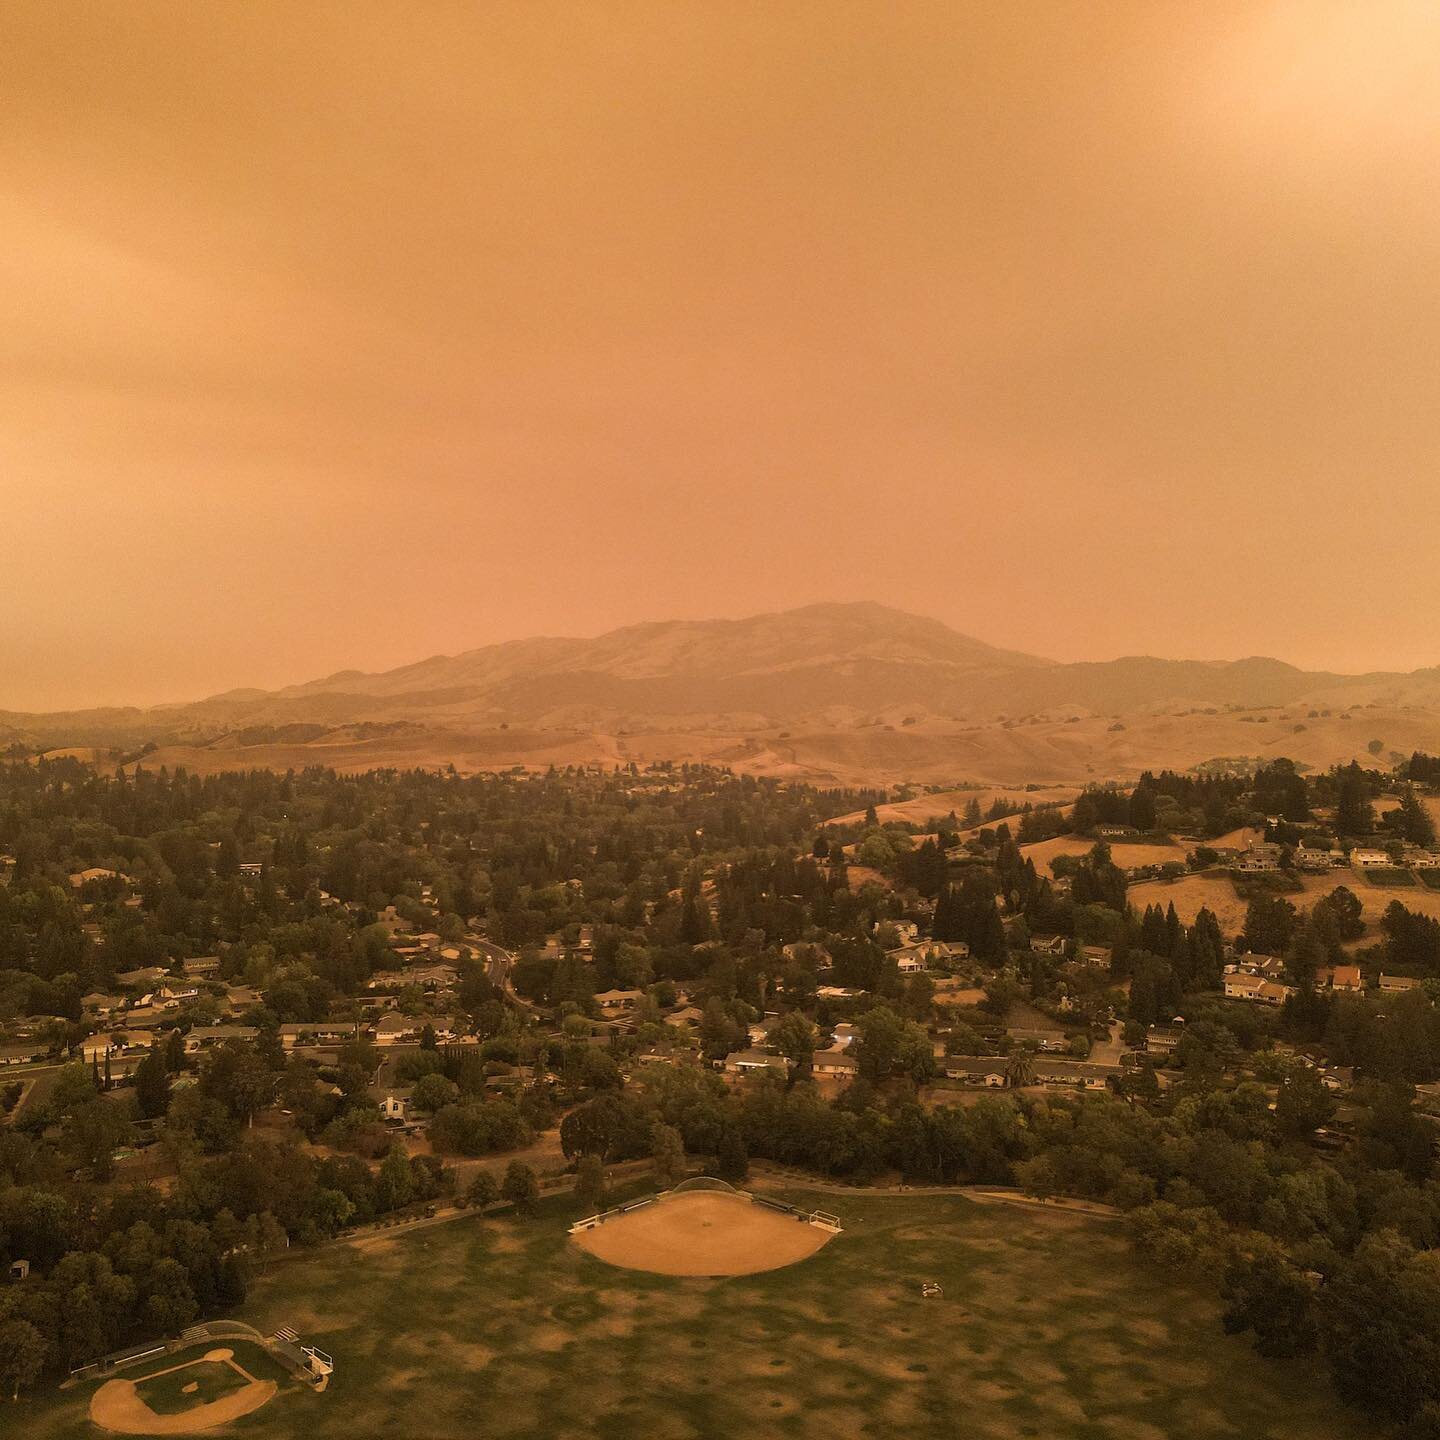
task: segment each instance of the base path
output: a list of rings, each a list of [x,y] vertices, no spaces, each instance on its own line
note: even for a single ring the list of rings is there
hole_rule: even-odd
[[[194,1406],[184,1412],[161,1414],[151,1409],[141,1398],[133,1381],[113,1379],[100,1386],[91,1399],[90,1420],[102,1428],[116,1433],[139,1435],[177,1435],[201,1432],[235,1420],[260,1408],[271,1400],[278,1391],[274,1381],[258,1381],[234,1361],[232,1349],[224,1348],[208,1351],[200,1360],[214,1363],[228,1363],[249,1382],[240,1389],[211,1402]],[[185,1368],[194,1363],[194,1359],[142,1378],[149,1379]]]
[[[607,1219],[604,1223],[571,1237],[579,1248],[601,1260],[618,1267],[679,1276],[734,1276],[773,1270],[810,1258],[834,1237],[833,1232],[757,1204],[741,1194],[697,1191],[664,1195],[651,1204]]]

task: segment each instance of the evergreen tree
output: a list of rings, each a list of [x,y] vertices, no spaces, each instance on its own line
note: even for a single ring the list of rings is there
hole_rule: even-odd
[[[1336,825],[1340,835],[1348,837],[1364,837],[1372,833],[1374,828],[1374,816],[1370,798],[1369,786],[1359,765],[1353,762],[1340,771],[1336,815]]]

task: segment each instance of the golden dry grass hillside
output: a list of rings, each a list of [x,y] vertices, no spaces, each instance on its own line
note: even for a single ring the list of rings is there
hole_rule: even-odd
[[[625,764],[664,760],[725,765],[741,773],[810,781],[820,785],[980,785],[982,797],[1034,785],[1031,803],[1070,799],[1078,786],[1110,780],[1131,780],[1144,770],[1186,770],[1215,761],[1257,762],[1284,756],[1317,770],[1353,760],[1377,764],[1367,748],[1373,739],[1382,741],[1381,765],[1415,750],[1440,751],[1440,711],[1373,709],[1308,721],[1295,711],[1048,719],[1017,723],[964,724],[933,719],[912,725],[864,724],[833,728],[730,728],[709,717],[692,717],[683,725],[661,727],[639,716],[636,723],[593,728],[572,725],[464,725],[408,724],[390,733],[364,735],[353,726],[336,727],[304,743],[244,743],[240,731],[197,742],[162,744],[143,759],[147,767],[182,765],[200,773],[246,768],[285,769],[320,764],[347,771],[394,766],[455,766],[463,772],[573,764]],[[955,791],[952,798],[926,796],[901,816],[921,823],[964,807],[972,791]]]

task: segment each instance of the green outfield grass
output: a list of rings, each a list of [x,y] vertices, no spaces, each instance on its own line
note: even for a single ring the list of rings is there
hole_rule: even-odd
[[[135,1380],[138,1394],[151,1409],[160,1414],[178,1413],[221,1398],[248,1383],[234,1367],[227,1363],[197,1360],[187,1363],[182,1360],[183,1368],[170,1370],[153,1378],[136,1380],[134,1376],[127,1375],[122,1378]],[[186,1387],[193,1384],[197,1387],[193,1393],[186,1393]]]
[[[296,1388],[224,1430],[225,1435],[341,1440],[482,1436],[489,1440],[540,1440],[593,1434],[603,1440],[760,1437],[1099,1440],[1358,1440],[1368,1429],[1340,1408],[1315,1368],[1260,1360],[1245,1341],[1222,1334],[1213,1303],[1140,1264],[1114,1221],[946,1197],[793,1193],[785,1198],[838,1213],[847,1229],[816,1256],[789,1269],[733,1279],[672,1279],[609,1268],[569,1245],[561,1201],[530,1223],[464,1220],[286,1262],[256,1287],[241,1317],[265,1331],[286,1323],[336,1357],[337,1371],[322,1395]],[[84,1390],[21,1406],[26,1440],[56,1440],[86,1433]],[[943,1297],[921,1299],[925,1281],[939,1281]]]

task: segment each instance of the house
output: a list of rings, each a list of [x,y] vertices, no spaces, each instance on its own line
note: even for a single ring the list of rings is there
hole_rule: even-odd
[[[1120,1066],[1105,1063],[1073,1060],[1059,1060],[1037,1057],[1032,1063],[1036,1082],[1041,1085],[1055,1087],[1074,1087],[1090,1090],[1103,1090],[1122,1073]]]
[[[217,974],[220,968],[220,960],[218,956],[202,956],[184,960],[182,966],[184,973],[187,977],[194,978],[209,976]]]
[[[847,1022],[842,1022],[832,1027],[832,1048],[842,1049],[852,1044],[857,1037],[857,1032],[855,1026]]]
[[[855,1056],[843,1048],[815,1052],[812,1058],[812,1073],[818,1076],[851,1078],[859,1074],[859,1063]]]
[[[1088,944],[1079,946],[1077,953],[1077,959],[1088,966],[1109,968],[1113,953],[1113,947],[1101,945]]]
[[[1278,957],[1247,952],[1235,960],[1233,969],[1238,972],[1267,979],[1282,979],[1285,973],[1284,961]]]
[[[895,962],[900,974],[917,974],[926,970],[925,947],[917,945],[907,945],[886,952],[887,957]]]
[[[1041,1052],[1061,1052],[1068,1050],[1068,1040],[1064,1032],[1059,1030],[1035,1029],[1016,1027],[1007,1027],[1006,1035],[1019,1046],[1033,1046]]]
[[[1067,937],[1058,934],[1038,935],[1031,936],[1031,950],[1036,953],[1059,957],[1066,953],[1067,945]]]
[[[1353,867],[1362,869],[1391,867],[1393,863],[1389,855],[1384,851],[1371,848],[1356,847],[1350,851],[1350,862]]]
[[[100,867],[91,867],[69,875],[68,880],[72,888],[78,889],[88,883],[109,880],[117,880],[129,883],[129,878],[116,870]]]
[[[1303,871],[1313,873],[1327,871],[1333,867],[1337,858],[1331,851],[1310,847],[1300,846],[1293,853],[1294,862],[1297,868]]]
[[[1103,839],[1114,839],[1134,835],[1138,833],[1136,829],[1128,824],[1110,823],[1103,823],[1095,826],[1094,832],[1097,837]]]
[[[116,984],[127,990],[147,991],[152,989],[166,978],[168,971],[158,966],[150,966],[115,975]]]
[[[798,962],[812,962],[819,968],[828,967],[832,961],[830,953],[824,946],[810,942],[790,942],[782,947],[782,953],[787,959]]]
[[[1146,1036],[1145,1050],[1148,1054],[1159,1055],[1169,1055],[1176,1049],[1184,1030],[1156,1027],[1152,1026]]]
[[[81,1046],[81,1057],[87,1063],[94,1063],[103,1060],[112,1053],[118,1054],[122,1047],[107,1033],[98,1033],[85,1039]]]
[[[422,1022],[390,1011],[381,1017],[373,1027],[373,1040],[378,1047],[416,1041],[420,1034]]]
[[[942,1071],[946,1078],[970,1085],[987,1088],[1004,1088],[1007,1082],[1005,1058],[992,1056],[947,1056],[941,1062]]]
[[[405,1122],[410,1101],[410,1090],[393,1090],[386,1093],[379,1106],[382,1119],[388,1122]]]
[[[1251,1000],[1256,998],[1260,989],[1266,982],[1258,975],[1237,969],[1226,973],[1224,977],[1224,993],[1227,998]]]
[[[195,1026],[185,1035],[184,1048],[187,1054],[197,1053],[203,1048],[207,1048],[233,1040],[246,1042],[255,1040],[260,1032],[255,1027],[232,1025],[219,1025],[215,1026]]]
[[[723,1065],[725,1072],[733,1074],[752,1074],[762,1072],[777,1074],[783,1077],[788,1074],[789,1066],[787,1061],[784,1057],[752,1049],[732,1053],[725,1058]]]
[[[413,924],[400,915],[395,905],[390,903],[377,916],[376,923],[384,928],[393,936],[398,933],[411,933],[416,928]]]
[[[685,1006],[664,1017],[664,1023],[677,1028],[681,1028],[689,1026],[697,1026],[703,1021],[703,1011],[696,1006]]]
[[[342,1021],[338,1022],[318,1022],[288,1023],[278,1026],[283,1048],[287,1050],[312,1045],[339,1044],[354,1038],[359,1028],[355,1022]]]
[[[1388,975],[1382,971],[1379,977],[1379,987],[1382,992],[1391,993],[1401,993],[1423,987],[1423,980],[1415,977],[1394,975]]]
[[[91,1017],[106,1017],[124,1008],[127,1002],[123,997],[99,992],[90,992],[81,998],[82,1012]]]
[[[595,1000],[602,1010],[633,1010],[645,997],[644,991],[637,989],[612,989],[595,995]]]
[[[1250,845],[1238,858],[1236,868],[1245,873],[1271,873],[1279,870],[1283,852],[1281,846],[1267,842],[1258,842]]]
[[[827,985],[817,987],[817,997],[823,999],[848,999],[862,997],[866,992],[862,989]]]
[[[197,986],[176,984],[163,986],[150,998],[164,1008],[173,1009],[185,1002],[198,998],[200,992]]]
[[[593,924],[586,923],[579,926],[578,932],[577,949],[584,955],[592,955],[594,948],[594,934],[595,928]]]
[[[33,1043],[0,1044],[0,1067],[20,1065],[44,1059],[47,1053],[44,1048]]]
[[[781,1024],[781,1017],[776,1014],[767,1014],[759,1021],[751,1024],[748,1028],[748,1036],[752,1047],[761,1047],[769,1044],[771,1033]]]
[[[1226,997],[1278,1006],[1294,993],[1293,987],[1257,976],[1240,973],[1233,973],[1224,976],[1224,992]]]
[[[239,874],[242,879],[258,879],[262,876],[263,866],[261,862],[240,862],[239,867]]]
[[[149,1005],[141,1004],[125,1013],[120,1022],[126,1030],[139,1029],[147,1029],[168,1020],[173,1021],[176,1017],[166,1012],[165,1008],[157,1005]]]
[[[1337,991],[1360,992],[1365,988],[1359,965],[1341,964],[1322,967],[1317,970],[1316,983],[1319,987]]]

